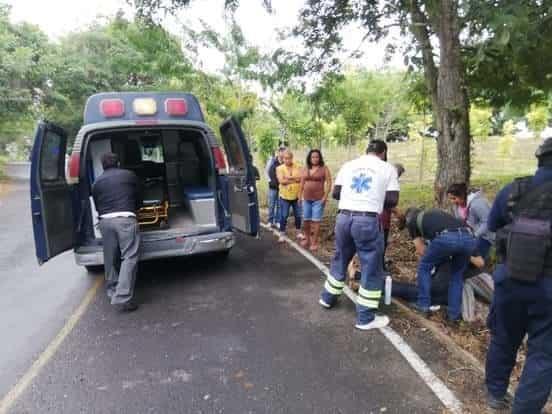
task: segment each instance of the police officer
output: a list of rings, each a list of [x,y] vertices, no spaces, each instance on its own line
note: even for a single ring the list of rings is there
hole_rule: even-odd
[[[375,314],[382,296],[383,272],[381,260],[384,246],[383,237],[379,216],[385,206],[391,208],[397,206],[399,194],[399,186],[396,168],[385,161],[387,153],[387,145],[382,140],[373,140],[368,147],[367,154],[345,164],[338,173],[332,197],[339,200],[339,209],[335,225],[336,245],[335,255],[332,260],[330,272],[325,283],[319,302],[321,306],[329,309],[335,304],[345,285],[347,267],[356,252],[361,263],[361,279],[357,299],[357,319],[355,327],[362,330],[367,330],[386,326],[389,322],[388,317]]]
[[[551,248],[552,196],[552,138],[548,138],[537,150],[538,168],[534,176],[515,180],[499,192],[490,213],[488,222],[489,230],[497,233],[496,243],[498,262],[494,275],[495,289],[488,321],[491,337],[486,364],[486,383],[488,394],[488,405],[495,409],[507,409],[511,403],[506,393],[518,350],[525,336],[528,335],[528,350],[522,375],[513,402],[512,412],[519,414],[540,413],[548,398],[552,384],[552,252]]]

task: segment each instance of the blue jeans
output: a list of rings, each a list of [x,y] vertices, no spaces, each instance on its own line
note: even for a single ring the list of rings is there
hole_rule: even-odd
[[[285,232],[290,211],[290,208],[293,208],[293,211],[296,229],[299,230],[301,229],[301,213],[298,200],[286,200],[281,198],[279,199],[280,209],[280,231]]]
[[[381,259],[383,252],[383,234],[381,230],[379,218],[370,216],[351,216],[343,214],[338,214],[335,227],[336,243],[336,251],[331,263],[330,272],[331,277],[327,278],[324,290],[321,295],[323,301],[332,306],[343,289],[347,275],[347,268],[356,252],[359,256],[361,267],[361,276],[359,292],[357,298],[357,323],[366,324],[373,320],[381,298],[383,282],[383,272]]]
[[[477,251],[479,255],[485,259],[487,259],[490,249],[492,245],[489,241],[480,237],[477,240]]]
[[[516,361],[516,356],[525,335],[528,334],[528,351],[522,374],[515,396],[512,413],[519,414],[540,413],[548,398],[552,385],[552,277],[543,277],[532,283],[519,282],[508,278],[497,281],[487,323],[491,333],[491,339],[487,354],[486,369],[486,383],[489,394],[499,399],[506,394],[512,370]]]
[[[269,188],[268,197],[268,220],[269,224],[279,224],[280,220],[279,213],[280,208],[279,207],[279,193],[278,189]]]
[[[451,320],[457,320],[461,318],[462,293],[463,289],[463,275],[468,265],[470,257],[476,249],[477,245],[476,239],[469,232],[456,230],[439,235],[431,241],[419,263],[417,279],[419,290],[417,304],[421,309],[428,310],[431,304],[431,270],[439,265],[449,261],[451,270],[451,277],[448,290],[448,318]]]
[[[303,219],[306,221],[310,221],[319,222],[322,220],[324,211],[324,202],[321,200],[317,200],[313,201],[309,200],[304,200],[302,204],[303,214]]]

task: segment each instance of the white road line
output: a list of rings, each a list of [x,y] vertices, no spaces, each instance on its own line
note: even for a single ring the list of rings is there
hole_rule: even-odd
[[[406,360],[409,364],[451,413],[457,414],[462,414],[462,404],[448,387],[434,374],[426,363],[421,358],[402,338],[398,333],[389,326],[378,330],[387,338]],[[304,249],[286,236],[283,236],[286,242],[312,263],[316,267],[326,276],[329,275],[329,269],[321,262],[309,252]],[[343,291],[351,301],[356,304],[356,295],[347,285]],[[280,232],[271,228],[262,222],[262,227],[273,232],[276,236],[281,236]]]
[[[98,277],[94,284],[90,287],[82,301],[66,322],[64,326],[52,341],[40,355],[28,370],[8,393],[0,401],[0,414],[6,414],[15,402],[32,382],[35,378],[54,355],[60,346],[76,325],[86,310],[93,300],[98,290],[103,282],[103,278]]]

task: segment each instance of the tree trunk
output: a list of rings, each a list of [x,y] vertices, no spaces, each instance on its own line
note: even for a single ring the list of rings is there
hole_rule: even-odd
[[[457,0],[440,0],[437,34],[439,38],[440,48],[440,63],[437,87],[438,97],[437,113],[440,121],[439,136],[437,144],[438,158],[438,164],[434,188],[435,192],[435,201],[440,206],[444,205],[446,198],[446,190],[450,184],[460,182],[469,183],[470,175],[470,141],[469,118],[469,105],[465,81],[465,73],[460,55],[461,49],[459,37],[460,31]]]

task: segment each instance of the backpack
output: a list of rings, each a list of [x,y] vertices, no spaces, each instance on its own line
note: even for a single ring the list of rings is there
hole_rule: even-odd
[[[507,213],[510,223],[505,226],[497,232],[497,252],[507,266],[509,277],[515,280],[527,282],[533,282],[545,273],[552,277],[552,181],[536,186],[532,186],[532,177],[523,177],[515,180],[507,203]]]

